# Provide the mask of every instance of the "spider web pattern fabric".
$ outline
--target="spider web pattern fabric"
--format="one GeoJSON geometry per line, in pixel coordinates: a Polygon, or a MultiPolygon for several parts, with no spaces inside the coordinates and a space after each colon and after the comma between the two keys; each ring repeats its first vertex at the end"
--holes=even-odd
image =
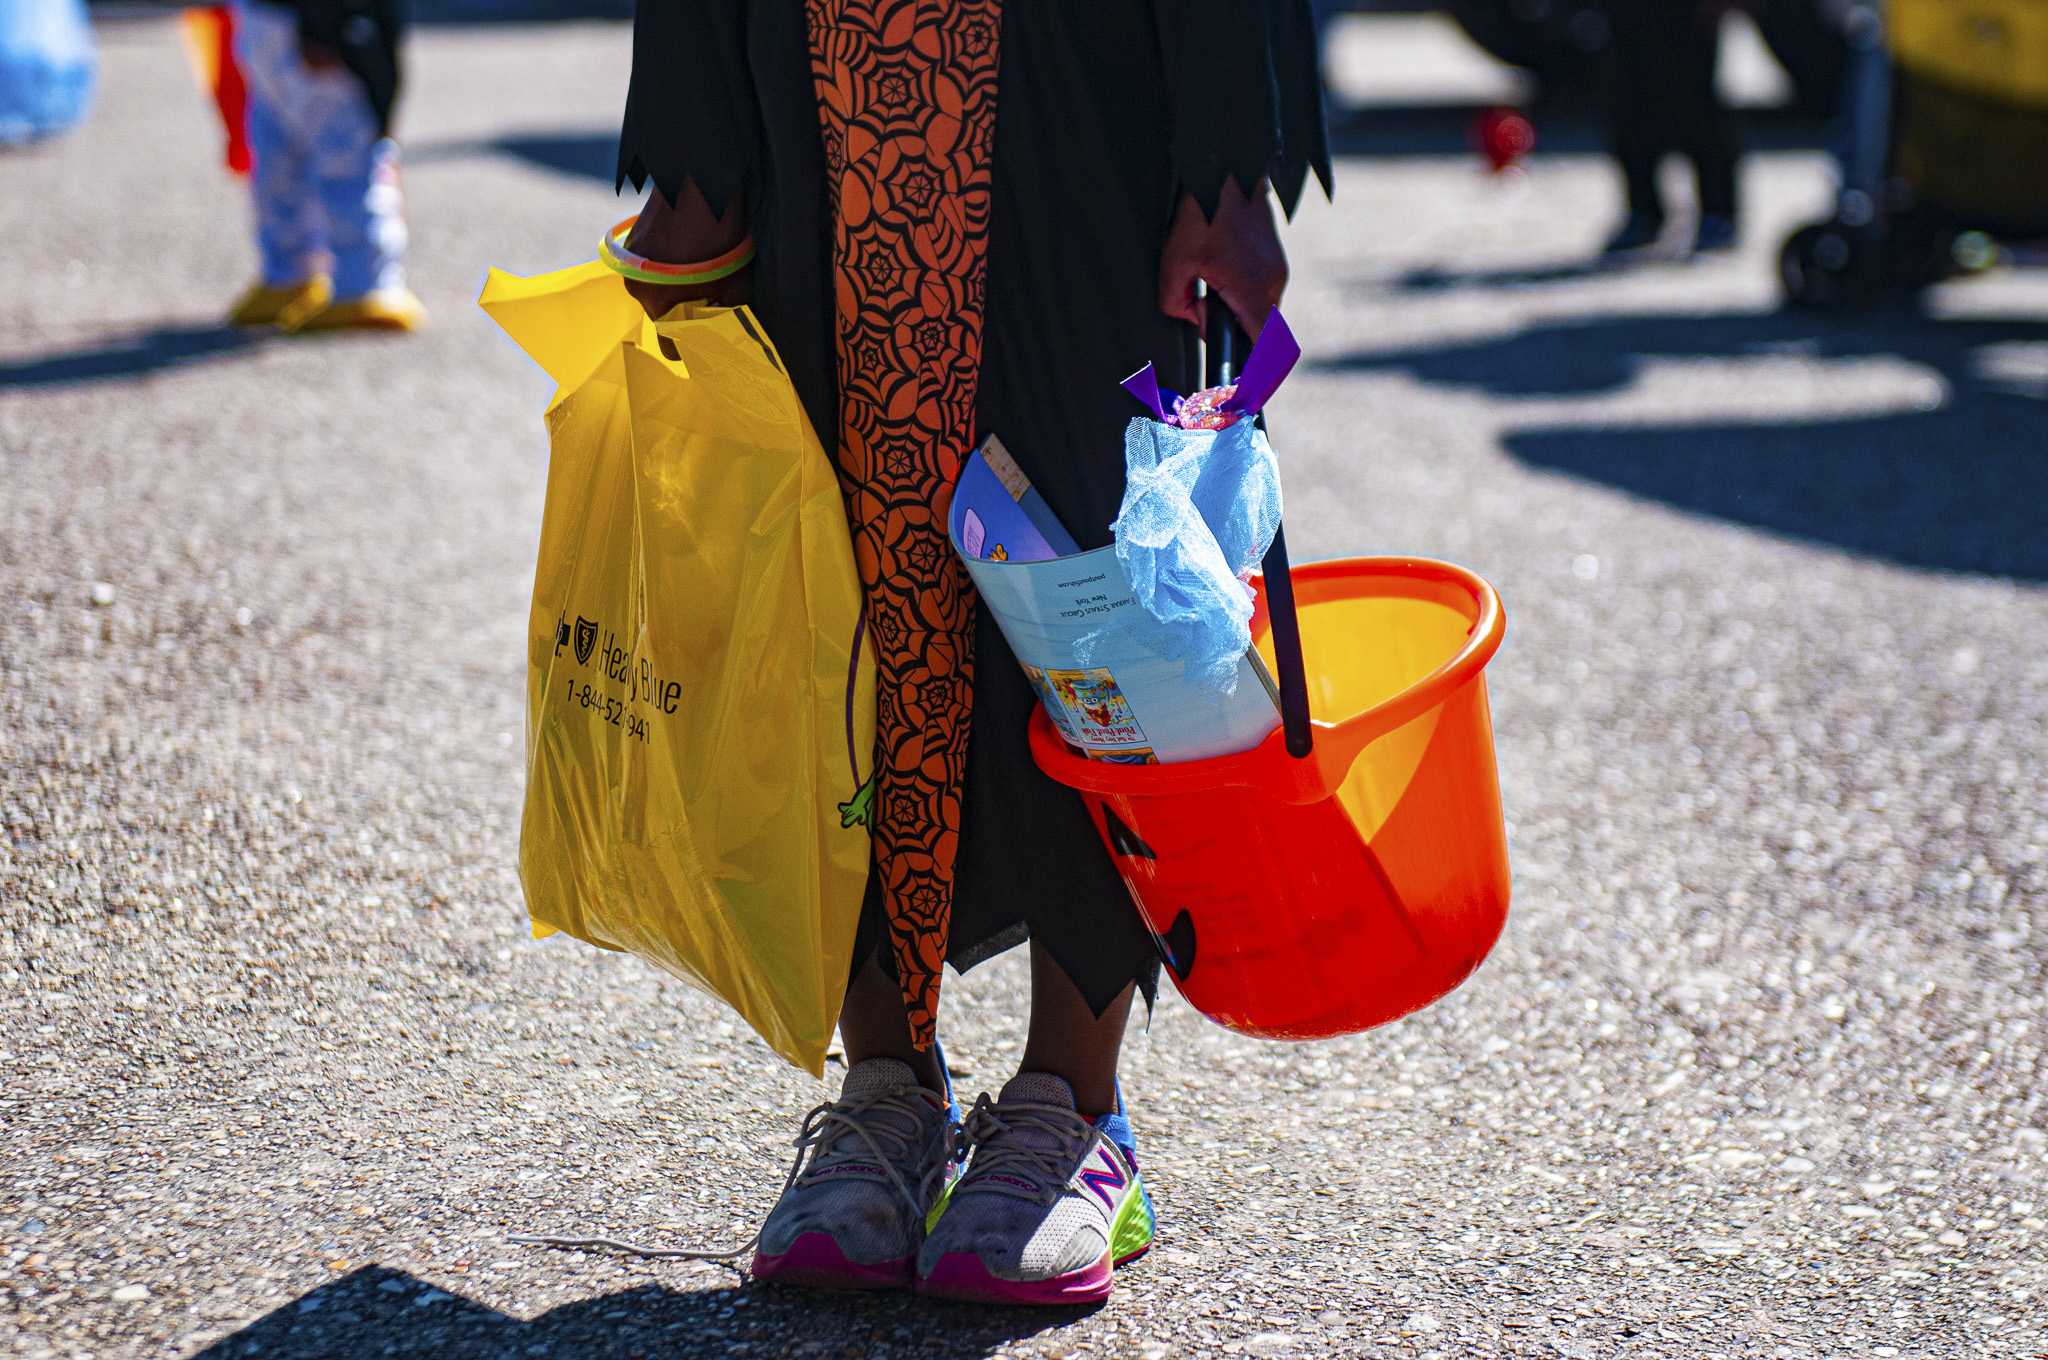
{"type": "Polygon", "coordinates": [[[839,432],[837,459],[878,665],[874,858],[913,1039],[921,1049],[931,1043],[948,937],[973,698],[974,597],[945,535],[952,490],[973,441],[982,334],[1001,19],[1001,0],[808,0],[806,13],[831,203],[839,432]]]}

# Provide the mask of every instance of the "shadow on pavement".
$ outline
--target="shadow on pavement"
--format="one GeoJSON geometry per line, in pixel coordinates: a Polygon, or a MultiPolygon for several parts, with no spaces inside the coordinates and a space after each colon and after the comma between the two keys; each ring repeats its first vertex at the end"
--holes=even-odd
{"type": "Polygon", "coordinates": [[[513,157],[564,175],[592,178],[609,185],[615,178],[618,159],[618,129],[580,132],[508,134],[484,145],[484,150],[513,157]]]}
{"type": "Polygon", "coordinates": [[[1795,313],[1619,316],[1541,325],[1504,337],[1344,355],[1319,365],[1336,371],[1403,371],[1426,383],[1511,399],[1580,398],[1619,392],[1633,385],[1644,364],[1661,359],[1766,357],[1776,354],[1835,360],[1894,358],[1933,369],[1946,386],[1943,402],[1933,409],[1816,419],[1727,419],[1691,424],[1587,424],[1510,430],[1501,441],[1509,454],[1530,467],[1584,479],[1691,512],[1914,567],[2048,581],[2048,536],[2041,532],[2048,473],[2048,319],[1941,320],[1899,312],[1833,320],[1795,313]]]}
{"type": "Polygon", "coordinates": [[[586,130],[512,133],[488,139],[460,141],[429,141],[407,144],[406,159],[410,166],[500,156],[514,158],[561,175],[598,180],[608,186],[614,181],[617,161],[618,132],[616,128],[586,130]]]}
{"type": "Polygon", "coordinates": [[[553,1360],[617,1360],[641,1356],[693,1360],[697,1357],[865,1356],[885,1348],[894,1355],[984,1356],[1087,1314],[1081,1312],[977,1307],[930,1302],[907,1296],[811,1293],[732,1285],[681,1292],[653,1284],[568,1304],[524,1321],[458,1295],[444,1293],[399,1270],[366,1266],[304,1295],[198,1353],[193,1360],[236,1360],[258,1356],[308,1360],[366,1360],[370,1357],[423,1356],[442,1358],[545,1356],[553,1360]]]}
{"type": "Polygon", "coordinates": [[[1439,266],[1427,266],[1411,270],[1392,280],[1388,286],[1403,293],[1432,293],[1467,287],[1515,289],[1578,281],[1616,272],[1618,267],[1596,256],[1546,265],[1483,270],[1460,271],[1439,266]]]}
{"type": "Polygon", "coordinates": [[[218,325],[153,328],[103,339],[78,348],[19,361],[0,361],[0,388],[58,386],[137,377],[160,370],[212,360],[254,348],[275,338],[271,332],[218,325]]]}

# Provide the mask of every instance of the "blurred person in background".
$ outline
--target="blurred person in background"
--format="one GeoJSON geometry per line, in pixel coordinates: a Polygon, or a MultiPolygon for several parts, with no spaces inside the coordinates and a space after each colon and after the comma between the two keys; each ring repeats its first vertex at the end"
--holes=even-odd
{"type": "Polygon", "coordinates": [[[93,36],[83,0],[0,0],[0,149],[69,131],[86,116],[97,81],[98,62],[93,36]]]}
{"type": "Polygon", "coordinates": [[[1693,163],[1698,200],[1692,247],[1696,253],[1728,252],[1737,245],[1739,141],[1732,114],[1722,103],[1717,84],[1721,28],[1731,0],[1606,0],[1610,31],[1606,108],[1612,151],[1624,179],[1628,215],[1603,248],[1607,258],[1622,258],[1647,251],[1661,242],[1668,220],[1658,172],[1667,154],[1680,153],[1693,163]]]}
{"type": "Polygon", "coordinates": [[[339,329],[415,330],[425,319],[424,309],[406,285],[403,259],[408,240],[398,179],[398,147],[388,134],[399,85],[399,49],[403,28],[400,0],[238,0],[233,7],[236,58],[248,87],[247,133],[254,160],[251,185],[256,215],[260,278],[231,309],[232,325],[277,325],[292,331],[339,329]]]}

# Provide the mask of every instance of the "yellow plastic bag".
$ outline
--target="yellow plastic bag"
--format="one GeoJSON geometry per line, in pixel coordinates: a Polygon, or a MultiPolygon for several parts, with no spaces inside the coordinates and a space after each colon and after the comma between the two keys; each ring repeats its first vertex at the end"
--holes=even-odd
{"type": "Polygon", "coordinates": [[[530,622],[526,794],[519,869],[536,935],[558,930],[603,947],[631,951],[727,1000],[780,1055],[818,1075],[843,995],[869,864],[867,764],[874,748],[874,671],[861,635],[861,594],[836,477],[762,328],[746,309],[682,308],[650,324],[611,273],[595,263],[527,280],[492,271],[480,304],[558,383],[546,416],[552,451],[530,622]]]}

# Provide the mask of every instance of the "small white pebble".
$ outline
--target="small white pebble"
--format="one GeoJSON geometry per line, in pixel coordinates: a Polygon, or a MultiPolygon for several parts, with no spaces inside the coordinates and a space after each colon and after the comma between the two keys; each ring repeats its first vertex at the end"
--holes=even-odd
{"type": "Polygon", "coordinates": [[[146,1286],[139,1284],[130,1284],[115,1289],[111,1296],[112,1301],[118,1303],[134,1303],[144,1301],[150,1297],[150,1291],[146,1286]]]}
{"type": "Polygon", "coordinates": [[[104,581],[95,581],[90,588],[89,595],[92,605],[99,607],[106,607],[114,603],[116,596],[115,590],[112,584],[104,581]]]}
{"type": "Polygon", "coordinates": [[[1574,576],[1581,581],[1592,581],[1598,578],[1600,567],[1600,562],[1598,556],[1591,554],[1578,554],[1572,559],[1571,569],[1574,576]]]}

